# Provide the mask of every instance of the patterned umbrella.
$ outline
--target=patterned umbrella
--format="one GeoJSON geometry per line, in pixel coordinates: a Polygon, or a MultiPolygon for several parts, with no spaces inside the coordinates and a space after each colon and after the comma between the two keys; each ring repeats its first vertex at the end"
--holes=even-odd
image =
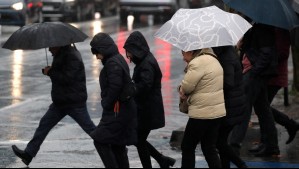
{"type": "Polygon", "coordinates": [[[222,10],[215,6],[210,7],[197,9],[181,9],[175,14],[171,20],[164,24],[156,34],[155,37],[159,38],[173,45],[186,52],[189,51],[206,48],[224,46],[229,46],[236,45],[246,32],[252,27],[245,19],[238,15],[226,12],[222,10]]]}

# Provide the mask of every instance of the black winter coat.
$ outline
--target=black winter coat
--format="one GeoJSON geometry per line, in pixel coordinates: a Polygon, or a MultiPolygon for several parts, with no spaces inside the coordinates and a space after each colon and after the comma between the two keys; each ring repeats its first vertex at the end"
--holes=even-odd
{"type": "Polygon", "coordinates": [[[55,106],[62,107],[80,107],[86,105],[87,98],[86,79],[84,63],[83,64],[82,58],[78,50],[71,46],[67,46],[61,48],[57,56],[55,56],[53,61],[52,66],[48,74],[51,79],[52,83],[52,89],[51,93],[53,102],[55,106]]]}
{"type": "Polygon", "coordinates": [[[247,54],[248,58],[250,61],[253,67],[251,71],[253,77],[256,77],[269,78],[277,76],[278,54],[277,56],[276,50],[275,31],[274,27],[266,25],[260,24],[255,24],[244,36],[243,40],[242,51],[243,53],[247,54]]]}
{"type": "Polygon", "coordinates": [[[102,118],[100,123],[96,130],[91,134],[92,138],[99,143],[103,144],[122,145],[134,145],[138,142],[137,137],[137,110],[136,105],[133,99],[127,102],[120,102],[120,112],[116,113],[114,110],[115,104],[119,99],[119,97],[124,87],[129,81],[126,74],[124,69],[121,67],[120,63],[129,71],[128,65],[123,57],[119,53],[117,47],[114,42],[109,36],[110,35],[100,33],[95,37],[91,43],[92,47],[97,49],[104,57],[103,63],[104,67],[101,72],[100,77],[101,92],[103,112],[102,118]]]}
{"type": "Polygon", "coordinates": [[[133,80],[135,81],[137,89],[137,94],[135,100],[137,104],[138,112],[138,116],[139,130],[152,130],[161,128],[165,126],[165,117],[161,87],[162,73],[159,66],[157,61],[150,51],[149,47],[143,35],[139,32],[135,32],[130,35],[125,44],[124,48],[129,52],[133,54],[134,58],[134,62],[136,66],[134,70],[133,80]]]}
{"type": "Polygon", "coordinates": [[[233,126],[240,123],[245,120],[246,108],[246,98],[243,81],[243,76],[241,62],[240,64],[239,58],[234,48],[235,47],[226,46],[228,47],[223,47],[213,48],[214,51],[218,58],[220,63],[222,66],[224,70],[224,91],[226,110],[227,110],[226,123],[231,126],[233,126]]]}

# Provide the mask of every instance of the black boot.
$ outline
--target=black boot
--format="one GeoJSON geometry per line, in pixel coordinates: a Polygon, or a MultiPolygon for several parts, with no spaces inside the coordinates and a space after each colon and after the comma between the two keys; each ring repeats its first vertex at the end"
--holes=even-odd
{"type": "Polygon", "coordinates": [[[256,157],[270,157],[279,158],[280,156],[280,150],[278,149],[267,149],[266,147],[259,152],[253,155],[256,157]]]}
{"type": "Polygon", "coordinates": [[[163,168],[169,168],[174,166],[176,162],[176,160],[172,158],[164,156],[162,156],[163,161],[159,163],[160,167],[163,168]]]}
{"type": "Polygon", "coordinates": [[[287,142],[285,143],[288,144],[289,144],[294,140],[299,129],[299,123],[295,122],[297,121],[292,120],[292,125],[291,125],[287,127],[286,128],[289,135],[289,138],[287,142]]]}
{"type": "Polygon", "coordinates": [[[22,162],[28,166],[29,166],[29,165],[31,162],[33,158],[34,157],[32,157],[27,153],[24,151],[20,150],[17,146],[13,145],[12,148],[12,149],[16,156],[20,158],[21,160],[22,158],[22,162]]]}

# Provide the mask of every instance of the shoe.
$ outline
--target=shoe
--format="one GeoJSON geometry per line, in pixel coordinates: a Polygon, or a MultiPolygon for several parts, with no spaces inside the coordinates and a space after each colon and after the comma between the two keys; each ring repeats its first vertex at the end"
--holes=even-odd
{"type": "Polygon", "coordinates": [[[279,158],[280,156],[280,151],[278,150],[269,150],[266,148],[263,149],[259,152],[253,155],[256,157],[275,157],[279,158]]]}
{"type": "Polygon", "coordinates": [[[257,153],[264,149],[265,148],[264,144],[261,143],[254,145],[251,149],[247,150],[251,153],[257,153]]]}
{"type": "Polygon", "coordinates": [[[162,163],[159,163],[160,167],[163,168],[169,168],[174,166],[176,162],[176,160],[172,158],[164,156],[162,157],[163,161],[162,163]]]}
{"type": "Polygon", "coordinates": [[[299,129],[299,123],[298,123],[294,121],[294,123],[295,125],[290,126],[292,127],[288,127],[286,128],[289,135],[289,138],[287,142],[285,143],[288,144],[289,144],[294,140],[299,129]]]}
{"type": "Polygon", "coordinates": [[[34,157],[32,157],[27,153],[24,151],[20,150],[17,146],[13,145],[12,148],[12,149],[16,156],[20,158],[21,160],[22,158],[22,162],[28,166],[29,166],[29,165],[31,162],[33,158],[34,157]]]}

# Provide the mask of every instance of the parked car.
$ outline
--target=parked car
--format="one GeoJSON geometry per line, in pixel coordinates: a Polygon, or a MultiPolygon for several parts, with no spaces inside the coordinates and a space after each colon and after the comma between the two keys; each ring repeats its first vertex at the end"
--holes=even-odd
{"type": "Polygon", "coordinates": [[[42,0],[0,0],[0,25],[1,25],[23,26],[29,23],[39,22],[43,22],[42,9],[43,5],[42,0]]]}
{"type": "Polygon", "coordinates": [[[43,5],[44,3],[43,10],[43,15],[45,19],[49,19],[56,18],[62,20],[72,20],[81,21],[85,19],[92,18],[94,18],[93,17],[95,13],[95,0],[43,0],[43,5]]]}
{"type": "Polygon", "coordinates": [[[125,23],[128,15],[132,15],[149,14],[153,14],[156,16],[163,16],[167,19],[171,18],[176,11],[180,8],[180,0],[120,0],[120,17],[122,22],[125,23]]]}
{"type": "Polygon", "coordinates": [[[43,10],[43,14],[45,19],[59,18],[61,20],[69,20],[82,21],[88,19],[93,19],[95,14],[95,12],[102,12],[104,16],[106,13],[106,15],[110,12],[114,12],[116,13],[118,5],[116,0],[43,0],[44,5],[43,10]]]}

